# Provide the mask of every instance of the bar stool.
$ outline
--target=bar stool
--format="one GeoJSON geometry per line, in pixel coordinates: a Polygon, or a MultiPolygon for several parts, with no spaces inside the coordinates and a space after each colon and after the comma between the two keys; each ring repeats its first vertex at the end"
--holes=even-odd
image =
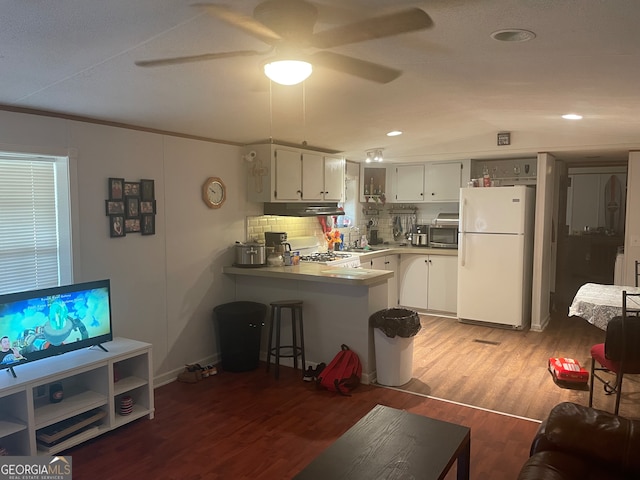
{"type": "Polygon", "coordinates": [[[279,378],[279,366],[281,357],[289,358],[293,358],[294,369],[298,368],[298,358],[300,355],[302,362],[302,368],[303,374],[305,369],[305,352],[304,347],[303,316],[302,311],[303,301],[297,300],[287,300],[283,301],[275,301],[270,303],[271,309],[271,320],[269,330],[267,357],[267,372],[269,371],[271,355],[275,355],[275,378],[279,378]],[[289,309],[292,327],[292,345],[281,345],[281,318],[283,309],[289,309]],[[272,348],[273,340],[274,324],[275,326],[275,346],[272,348]],[[290,353],[283,354],[282,351],[289,349],[290,353]],[[300,344],[298,346],[298,337],[297,333],[298,327],[300,344]]]}

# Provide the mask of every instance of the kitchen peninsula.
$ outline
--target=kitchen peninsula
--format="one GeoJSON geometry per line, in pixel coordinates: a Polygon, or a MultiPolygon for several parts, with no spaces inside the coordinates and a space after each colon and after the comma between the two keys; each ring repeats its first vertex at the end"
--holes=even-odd
{"type": "MultiPolygon", "coordinates": [[[[236,290],[236,301],[253,301],[265,304],[278,300],[298,299],[304,302],[303,312],[306,360],[314,364],[323,362],[328,364],[344,343],[359,355],[363,368],[362,383],[369,383],[375,380],[375,360],[373,342],[373,333],[369,326],[369,315],[388,307],[387,282],[394,274],[390,271],[355,268],[344,268],[315,264],[302,264],[291,266],[252,268],[224,267],[223,273],[235,276],[236,290]]],[[[289,322],[284,322],[282,338],[290,338],[289,322]]],[[[267,329],[263,329],[263,340],[265,340],[267,329]]]]}

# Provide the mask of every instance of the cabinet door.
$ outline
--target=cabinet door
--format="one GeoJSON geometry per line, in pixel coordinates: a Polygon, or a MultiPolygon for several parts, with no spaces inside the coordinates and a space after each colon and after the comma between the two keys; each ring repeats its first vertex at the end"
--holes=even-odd
{"type": "Polygon", "coordinates": [[[390,271],[394,271],[394,276],[388,280],[388,308],[398,307],[398,255],[388,255],[383,257],[377,257],[371,260],[362,262],[362,267],[369,269],[390,271]]]}
{"type": "Polygon", "coordinates": [[[295,201],[302,199],[302,175],[301,156],[298,151],[281,149],[277,149],[274,154],[275,156],[275,190],[274,197],[279,201],[295,201]]]}
{"type": "Polygon", "coordinates": [[[428,164],[425,179],[425,201],[430,202],[459,202],[459,197],[461,184],[462,162],[454,162],[450,163],[428,164]]]}
{"type": "Polygon", "coordinates": [[[384,257],[384,264],[385,270],[394,272],[394,276],[388,280],[388,303],[389,307],[398,307],[398,277],[399,255],[388,255],[384,257]]]}
{"type": "Polygon", "coordinates": [[[404,165],[396,167],[396,192],[395,199],[399,202],[407,201],[414,202],[420,202],[424,201],[424,183],[425,165],[404,165]]]}
{"type": "Polygon", "coordinates": [[[344,197],[345,177],[345,165],[343,159],[339,157],[332,157],[324,156],[324,200],[329,201],[334,201],[338,202],[342,201],[344,197]]]}
{"type": "Polygon", "coordinates": [[[428,290],[428,309],[434,311],[438,311],[455,313],[457,308],[457,256],[433,255],[429,255],[428,290]]]}
{"type": "Polygon", "coordinates": [[[324,184],[324,168],[323,157],[317,154],[303,153],[302,156],[302,198],[305,200],[324,200],[324,195],[325,191],[324,184]]]}
{"type": "Polygon", "coordinates": [[[427,307],[428,255],[401,255],[400,265],[399,286],[400,297],[399,302],[402,306],[426,310],[427,307]]]}

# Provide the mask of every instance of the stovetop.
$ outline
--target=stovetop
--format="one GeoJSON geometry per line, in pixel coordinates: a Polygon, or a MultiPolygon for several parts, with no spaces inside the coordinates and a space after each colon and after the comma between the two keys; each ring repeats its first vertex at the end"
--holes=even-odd
{"type": "Polygon", "coordinates": [[[319,253],[320,252],[301,256],[300,259],[301,261],[312,262],[328,262],[337,260],[342,259],[349,258],[353,255],[347,253],[331,252],[327,252],[319,253]]]}

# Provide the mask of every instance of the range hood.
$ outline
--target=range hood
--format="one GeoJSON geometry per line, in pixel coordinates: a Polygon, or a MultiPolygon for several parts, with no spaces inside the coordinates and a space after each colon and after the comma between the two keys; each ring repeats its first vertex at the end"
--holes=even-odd
{"type": "Polygon", "coordinates": [[[327,215],[333,216],[344,215],[344,211],[338,207],[337,203],[323,203],[319,204],[303,203],[299,203],[264,203],[264,215],[273,215],[299,217],[326,216],[327,215]]]}

